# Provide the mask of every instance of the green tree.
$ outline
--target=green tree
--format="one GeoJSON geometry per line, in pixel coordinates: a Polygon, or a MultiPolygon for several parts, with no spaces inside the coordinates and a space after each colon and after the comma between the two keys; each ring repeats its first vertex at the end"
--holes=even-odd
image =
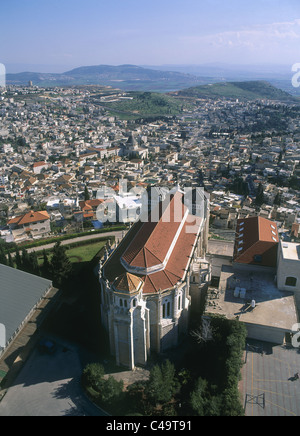
{"type": "Polygon", "coordinates": [[[85,185],[84,195],[84,199],[85,201],[90,200],[90,196],[87,186],[85,185]]]}
{"type": "Polygon", "coordinates": [[[164,395],[163,393],[164,387],[161,369],[160,369],[159,365],[154,365],[151,369],[149,378],[148,383],[146,387],[146,394],[150,401],[156,404],[157,403],[162,402],[164,395]]]}
{"type": "Polygon", "coordinates": [[[44,248],[43,253],[43,260],[42,271],[41,269],[42,275],[46,278],[50,278],[51,276],[51,267],[46,250],[44,248]]]}
{"type": "Polygon", "coordinates": [[[31,264],[29,255],[26,249],[24,248],[22,248],[21,255],[21,269],[26,272],[30,272],[31,268],[31,264]]]}
{"type": "Polygon", "coordinates": [[[281,193],[278,191],[275,197],[274,201],[274,205],[276,205],[280,206],[281,204],[281,193]]]}
{"type": "Polygon", "coordinates": [[[8,252],[8,266],[12,267],[13,269],[14,267],[14,262],[10,252],[8,252]]]}
{"type": "Polygon", "coordinates": [[[35,275],[40,275],[40,269],[39,267],[37,253],[34,251],[29,254],[29,272],[35,275]]]}
{"type": "Polygon", "coordinates": [[[265,200],[264,195],[264,190],[262,184],[260,183],[258,187],[256,195],[255,204],[258,206],[262,206],[265,200]]]}
{"type": "Polygon", "coordinates": [[[101,403],[110,404],[114,402],[119,400],[123,392],[124,384],[122,380],[118,381],[112,376],[105,378],[105,373],[104,368],[101,364],[97,363],[89,363],[85,368],[82,374],[82,378],[83,384],[87,387],[91,387],[98,393],[98,397],[101,403]]]}
{"type": "Polygon", "coordinates": [[[62,246],[59,240],[55,245],[53,249],[53,254],[51,259],[50,268],[52,276],[54,286],[59,287],[63,286],[64,284],[70,276],[72,269],[72,265],[67,255],[64,247],[62,246]]]}
{"type": "Polygon", "coordinates": [[[150,372],[149,379],[145,390],[146,394],[149,399],[153,404],[164,403],[170,401],[178,389],[179,387],[179,383],[175,377],[175,370],[174,365],[168,360],[162,364],[161,367],[158,365],[154,365],[150,372]]]}
{"type": "Polygon", "coordinates": [[[89,386],[95,389],[96,389],[98,385],[100,380],[104,377],[105,373],[104,368],[101,364],[97,363],[89,363],[84,369],[82,375],[82,379],[83,383],[85,386],[89,386]]]}
{"type": "Polygon", "coordinates": [[[7,259],[6,254],[2,245],[0,245],[0,264],[7,265],[8,261],[7,263],[7,259]]]}
{"type": "Polygon", "coordinates": [[[108,403],[110,404],[115,401],[119,399],[119,398],[123,392],[124,384],[123,380],[117,381],[114,377],[110,375],[108,378],[102,378],[99,382],[97,386],[97,391],[99,392],[101,401],[104,403],[108,403]]]}
{"type": "Polygon", "coordinates": [[[17,269],[22,269],[22,260],[19,249],[18,247],[16,250],[15,258],[16,266],[17,269]]]}
{"type": "Polygon", "coordinates": [[[190,401],[192,409],[198,417],[199,416],[205,416],[206,414],[206,409],[208,401],[208,382],[200,377],[199,377],[196,383],[195,389],[192,391],[190,401]]]}

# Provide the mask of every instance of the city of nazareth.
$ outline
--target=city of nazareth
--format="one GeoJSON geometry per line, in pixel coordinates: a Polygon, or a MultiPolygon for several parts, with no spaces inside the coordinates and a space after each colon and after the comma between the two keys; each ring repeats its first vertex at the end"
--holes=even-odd
{"type": "Polygon", "coordinates": [[[11,85],[0,89],[0,257],[0,324],[6,328],[5,344],[0,343],[0,379],[2,401],[9,397],[9,389],[34,351],[37,359],[55,359],[58,353],[71,349],[67,343],[78,344],[97,356],[83,369],[82,384],[88,398],[108,413],[175,416],[204,415],[299,415],[299,386],[291,380],[299,369],[300,247],[300,102],[295,100],[254,99],[192,96],[174,92],[163,100],[146,93],[128,92],[103,86],[39,87],[30,83],[26,86],[11,85]],[[159,207],[158,223],[142,223],[139,217],[143,192],[153,192],[153,188],[159,188],[160,197],[148,201],[148,208],[159,207]],[[256,377],[261,382],[253,391],[253,359],[265,359],[273,374],[256,377]],[[201,214],[198,218],[194,206],[183,201],[187,188],[201,189],[201,214]],[[187,216],[196,216],[194,233],[184,235],[187,216]],[[181,222],[172,221],[176,201],[183,205],[181,222]],[[114,205],[115,219],[106,219],[107,205],[114,205]],[[277,394],[277,382],[284,389],[283,377],[287,384],[283,395],[277,394]],[[144,111],[149,98],[154,106],[151,112],[144,111]],[[169,389],[158,389],[159,374],[161,383],[169,389]],[[164,220],[167,210],[170,220],[164,220]]]}

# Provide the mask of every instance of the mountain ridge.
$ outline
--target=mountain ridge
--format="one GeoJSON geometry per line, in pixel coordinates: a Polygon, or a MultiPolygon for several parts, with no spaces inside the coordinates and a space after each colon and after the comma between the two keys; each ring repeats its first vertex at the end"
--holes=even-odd
{"type": "Polygon", "coordinates": [[[234,81],[230,82],[221,82],[212,84],[193,87],[169,93],[171,95],[175,95],[180,97],[209,98],[227,98],[245,100],[251,100],[266,99],[284,102],[299,102],[299,99],[284,91],[274,86],[267,81],[263,80],[255,80],[251,81],[242,81],[238,82],[234,81]]]}
{"type": "Polygon", "coordinates": [[[167,93],[183,97],[212,98],[239,98],[243,100],[260,99],[265,98],[283,101],[298,101],[300,100],[288,92],[284,91],[264,80],[228,81],[210,81],[210,77],[198,77],[190,74],[173,71],[165,71],[152,69],[130,64],[124,64],[119,66],[105,65],[83,66],[72,69],[63,73],[48,73],[26,72],[21,73],[7,74],[6,79],[7,85],[26,85],[30,82],[41,87],[92,85],[108,86],[126,91],[145,91],[167,93]]]}
{"type": "Polygon", "coordinates": [[[117,87],[125,91],[138,90],[164,92],[183,88],[199,84],[207,83],[203,79],[189,74],[177,72],[154,70],[129,64],[115,66],[107,65],[85,66],[80,67],[61,73],[42,73],[30,72],[7,74],[7,84],[26,85],[31,80],[34,85],[43,86],[59,86],[88,85],[90,84],[117,87]]]}

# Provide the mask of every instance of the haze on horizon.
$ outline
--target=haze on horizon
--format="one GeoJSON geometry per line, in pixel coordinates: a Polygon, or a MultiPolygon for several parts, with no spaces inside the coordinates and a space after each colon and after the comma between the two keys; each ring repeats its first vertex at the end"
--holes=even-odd
{"type": "Polygon", "coordinates": [[[110,65],[132,64],[137,65],[196,65],[209,64],[244,65],[285,65],[289,67],[300,61],[300,0],[255,0],[251,2],[244,0],[154,0],[147,2],[140,0],[112,0],[108,2],[101,0],[51,0],[27,0],[12,0],[1,6],[1,23],[2,37],[0,43],[0,62],[6,66],[7,72],[31,71],[61,73],[80,66],[105,64],[110,65]]]}

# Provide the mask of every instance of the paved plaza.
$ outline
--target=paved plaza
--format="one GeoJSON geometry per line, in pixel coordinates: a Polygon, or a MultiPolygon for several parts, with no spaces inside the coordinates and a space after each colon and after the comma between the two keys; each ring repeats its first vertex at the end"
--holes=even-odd
{"type": "Polygon", "coordinates": [[[300,416],[300,379],[293,381],[293,377],[296,372],[300,372],[300,353],[299,348],[288,348],[278,345],[273,345],[269,343],[249,340],[245,356],[245,363],[242,369],[242,379],[240,386],[245,408],[245,416],[300,416]]]}
{"type": "Polygon", "coordinates": [[[80,380],[83,367],[82,356],[82,352],[76,345],[61,341],[56,341],[56,350],[54,354],[42,354],[36,349],[34,349],[25,363],[0,403],[0,416],[102,416],[105,414],[94,406],[84,395],[81,387],[80,380]]]}

